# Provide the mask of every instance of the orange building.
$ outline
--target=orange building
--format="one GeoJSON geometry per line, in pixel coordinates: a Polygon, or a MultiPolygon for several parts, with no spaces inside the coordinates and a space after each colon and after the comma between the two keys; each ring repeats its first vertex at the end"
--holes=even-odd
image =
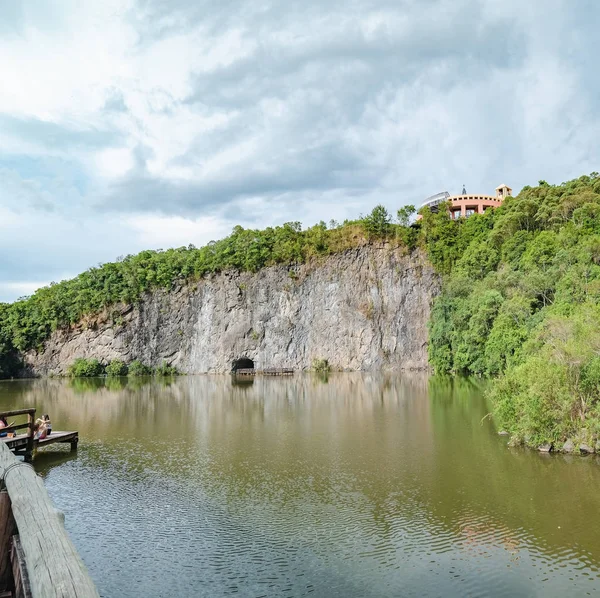
{"type": "MultiPolygon", "coordinates": [[[[506,185],[502,184],[496,188],[496,192],[495,196],[487,195],[469,195],[464,187],[461,194],[452,196],[447,192],[442,192],[428,198],[420,207],[428,207],[433,211],[437,211],[439,204],[449,202],[450,204],[450,214],[451,218],[456,219],[469,216],[476,213],[483,214],[486,209],[500,206],[505,198],[512,195],[512,189],[506,185]]],[[[422,218],[419,214],[417,220],[422,218]]]]}

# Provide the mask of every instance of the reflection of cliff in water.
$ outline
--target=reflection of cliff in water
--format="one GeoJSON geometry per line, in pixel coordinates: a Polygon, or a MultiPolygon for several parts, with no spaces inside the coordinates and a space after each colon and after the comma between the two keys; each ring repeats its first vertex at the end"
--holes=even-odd
{"type": "Polygon", "coordinates": [[[530,451],[509,451],[494,431],[479,381],[430,379],[423,375],[331,374],[327,380],[315,375],[297,375],[287,378],[256,377],[251,385],[235,385],[231,376],[184,377],[163,383],[155,379],[122,381],[116,386],[100,380],[78,385],[59,380],[20,381],[0,384],[0,406],[5,409],[32,406],[50,414],[57,428],[79,429],[82,440],[79,453],[86,467],[102,468],[126,484],[131,478],[147,485],[166,480],[183,495],[189,487],[221,508],[234,509],[252,522],[262,513],[261,526],[280,524],[292,529],[327,512],[332,530],[348,525],[368,545],[370,534],[394,552],[399,532],[424,533],[436,529],[445,540],[475,552],[499,545],[509,559],[533,538],[549,556],[574,550],[594,562],[600,561],[600,545],[590,520],[600,509],[598,469],[588,459],[576,458],[568,465],[564,456],[545,459],[530,451]]]}

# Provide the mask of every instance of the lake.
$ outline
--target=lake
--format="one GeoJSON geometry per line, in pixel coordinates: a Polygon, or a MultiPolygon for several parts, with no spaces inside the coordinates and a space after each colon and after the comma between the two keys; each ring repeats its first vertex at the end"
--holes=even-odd
{"type": "Polygon", "coordinates": [[[169,380],[41,380],[0,382],[0,410],[33,407],[50,414],[55,429],[80,430],[79,450],[72,454],[56,446],[39,452],[34,463],[57,507],[66,514],[66,526],[103,597],[231,596],[258,597],[537,596],[595,596],[600,590],[600,464],[598,458],[543,454],[506,447],[507,439],[496,434],[480,381],[431,379],[425,375],[334,374],[327,377],[306,374],[289,377],[259,377],[237,382],[229,376],[192,376],[169,380]]]}

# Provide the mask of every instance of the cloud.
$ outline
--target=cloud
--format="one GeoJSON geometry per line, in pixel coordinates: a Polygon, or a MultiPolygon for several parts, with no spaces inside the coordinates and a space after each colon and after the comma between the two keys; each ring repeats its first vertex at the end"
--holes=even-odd
{"type": "Polygon", "coordinates": [[[108,0],[93,4],[67,0],[57,5],[35,0],[27,3],[3,3],[0,7],[0,57],[4,69],[0,106],[0,244],[4,265],[0,267],[0,296],[18,292],[2,291],[3,285],[27,285],[75,273],[95,263],[150,246],[184,245],[223,235],[235,225],[263,226],[297,219],[308,225],[320,219],[355,217],[382,202],[391,210],[444,189],[489,192],[502,180],[517,189],[543,178],[556,183],[597,169],[600,84],[593,74],[600,9],[593,1],[546,0],[489,2],[476,0],[298,0],[245,3],[229,0],[108,0]]]}

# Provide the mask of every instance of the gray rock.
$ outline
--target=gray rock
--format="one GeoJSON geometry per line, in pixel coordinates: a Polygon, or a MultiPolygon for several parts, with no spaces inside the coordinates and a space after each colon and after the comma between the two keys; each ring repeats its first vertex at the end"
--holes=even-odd
{"type": "Polygon", "coordinates": [[[541,452],[548,453],[552,451],[553,445],[551,444],[546,444],[542,445],[537,449],[541,452]]]}
{"type": "Polygon", "coordinates": [[[423,253],[416,251],[409,255],[401,248],[380,245],[357,248],[300,266],[272,266],[254,274],[231,271],[207,277],[198,282],[168,291],[159,290],[146,294],[135,307],[117,306],[70,329],[55,331],[40,352],[30,351],[24,357],[29,373],[36,375],[64,374],[74,359],[95,357],[104,362],[119,358],[128,363],[136,359],[156,367],[165,361],[187,374],[230,372],[234,361],[242,357],[253,359],[256,369],[275,368],[310,369],[314,359],[327,359],[333,370],[379,370],[424,369],[428,367],[427,351],[428,325],[431,302],[440,291],[440,281],[423,253]]]}
{"type": "Polygon", "coordinates": [[[591,454],[595,452],[594,448],[586,444],[580,444],[579,447],[580,452],[581,452],[585,454],[591,454]]]}
{"type": "Polygon", "coordinates": [[[502,430],[498,432],[498,435],[503,436],[508,436],[509,434],[510,433],[504,430],[502,430]]]}
{"type": "Polygon", "coordinates": [[[575,448],[575,446],[572,440],[568,439],[564,444],[562,448],[562,452],[566,453],[570,453],[574,452],[575,448]]]}

